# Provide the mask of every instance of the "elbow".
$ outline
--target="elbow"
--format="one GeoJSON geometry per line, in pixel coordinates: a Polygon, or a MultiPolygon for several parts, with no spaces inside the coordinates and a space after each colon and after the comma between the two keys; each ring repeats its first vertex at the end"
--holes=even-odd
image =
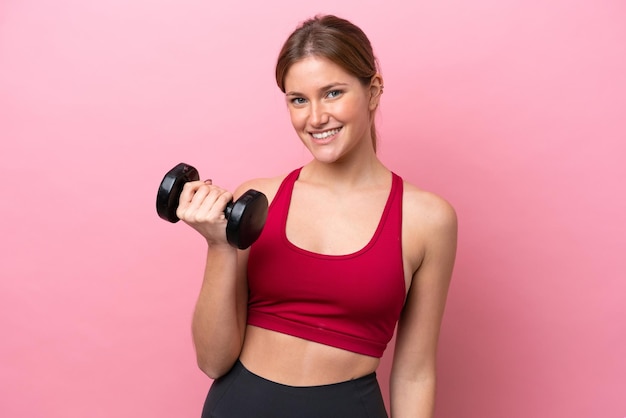
{"type": "Polygon", "coordinates": [[[209,341],[212,343],[207,345],[207,341],[194,341],[196,357],[196,362],[200,370],[210,378],[215,380],[227,374],[232,368],[239,357],[242,347],[239,341],[233,341],[232,344],[224,344],[221,339],[217,341],[209,341]]]}
{"type": "Polygon", "coordinates": [[[197,364],[200,370],[210,378],[215,380],[223,376],[228,373],[234,364],[234,361],[230,362],[213,362],[199,356],[197,358],[197,364]]]}

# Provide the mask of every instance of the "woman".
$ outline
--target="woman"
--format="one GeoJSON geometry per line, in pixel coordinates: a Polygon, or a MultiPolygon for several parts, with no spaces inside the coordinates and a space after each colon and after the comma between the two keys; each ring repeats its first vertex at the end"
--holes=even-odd
{"type": "Polygon", "coordinates": [[[285,97],[294,129],[312,155],[312,161],[283,177],[251,180],[238,187],[235,196],[250,188],[263,191],[271,202],[267,222],[259,240],[248,250],[240,251],[226,243],[224,208],[233,195],[207,181],[186,183],[176,215],[204,236],[208,244],[205,274],[193,318],[193,334],[199,367],[215,381],[204,404],[203,417],[387,417],[375,372],[380,359],[398,324],[390,387],[391,415],[395,418],[433,416],[437,341],[456,250],[456,213],[446,201],[405,182],[385,167],[376,154],[375,115],[384,87],[369,40],[360,29],[347,21],[333,16],[319,16],[302,23],[287,40],[277,61],[276,80],[285,97]]]}

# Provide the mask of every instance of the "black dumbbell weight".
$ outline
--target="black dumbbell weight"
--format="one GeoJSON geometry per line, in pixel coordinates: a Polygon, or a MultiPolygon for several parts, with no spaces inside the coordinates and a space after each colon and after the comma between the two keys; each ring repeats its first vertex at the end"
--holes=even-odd
{"type": "MultiPolygon", "coordinates": [[[[246,249],[258,238],[264,226],[267,215],[268,201],[263,193],[251,189],[244,193],[240,198],[233,202],[232,199],[227,205],[224,212],[227,219],[226,232],[228,243],[240,249],[246,249]]],[[[156,207],[158,215],[163,219],[173,223],[180,221],[176,214],[179,203],[179,199],[185,183],[199,180],[199,173],[195,168],[184,163],[180,163],[168,172],[162,180],[157,194],[156,207]]]]}

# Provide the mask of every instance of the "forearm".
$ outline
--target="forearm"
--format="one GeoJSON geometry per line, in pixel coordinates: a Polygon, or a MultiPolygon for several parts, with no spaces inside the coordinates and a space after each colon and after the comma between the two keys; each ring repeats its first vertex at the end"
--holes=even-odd
{"type": "Polygon", "coordinates": [[[228,371],[239,355],[243,342],[245,322],[245,292],[240,281],[246,279],[237,276],[237,250],[230,248],[216,248],[208,249],[206,266],[203,281],[195,309],[192,322],[192,333],[199,367],[211,378],[217,378],[228,371]]]}
{"type": "Polygon", "coordinates": [[[398,378],[392,378],[390,382],[391,402],[391,418],[432,418],[434,413],[436,382],[435,376],[433,376],[412,380],[406,380],[398,378]]]}

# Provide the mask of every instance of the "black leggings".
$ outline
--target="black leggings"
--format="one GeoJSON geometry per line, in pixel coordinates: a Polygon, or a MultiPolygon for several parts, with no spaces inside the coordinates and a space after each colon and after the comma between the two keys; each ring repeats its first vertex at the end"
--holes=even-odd
{"type": "Polygon", "coordinates": [[[241,362],[237,361],[233,368],[224,376],[214,381],[205,402],[201,418],[388,418],[375,373],[356,379],[339,383],[319,386],[299,387],[289,386],[273,382],[256,375],[246,369],[241,362]]]}

